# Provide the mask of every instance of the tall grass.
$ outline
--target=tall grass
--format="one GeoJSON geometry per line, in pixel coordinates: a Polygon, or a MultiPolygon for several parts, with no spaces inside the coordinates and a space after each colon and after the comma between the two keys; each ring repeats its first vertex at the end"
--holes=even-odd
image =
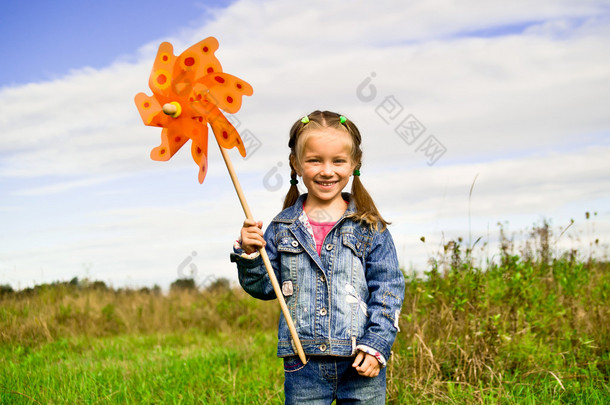
{"type": "Polygon", "coordinates": [[[473,265],[470,249],[461,250],[459,242],[448,243],[440,260],[434,261],[423,279],[410,274],[406,283],[406,298],[403,310],[402,332],[394,348],[394,378],[390,379],[392,397],[400,400],[426,397],[433,402],[448,400],[456,395],[465,395],[469,402],[500,401],[506,397],[518,402],[515,392],[530,395],[541,385],[549,389],[545,401],[538,399],[531,403],[545,403],[554,398],[559,402],[576,403],[603,403],[610,400],[610,265],[606,262],[597,262],[590,257],[578,259],[578,252],[573,251],[554,257],[549,243],[551,229],[545,221],[542,226],[535,227],[521,254],[515,254],[513,242],[503,237],[499,263],[490,262],[484,271],[473,265]]]}
{"type": "Polygon", "coordinates": [[[252,299],[239,288],[211,288],[201,291],[194,288],[175,288],[163,295],[159,289],[146,289],[136,290],[124,289],[114,290],[99,282],[90,284],[86,282],[79,282],[46,284],[27,291],[8,293],[0,297],[0,343],[31,347],[65,338],[84,336],[93,337],[115,336],[121,334],[143,334],[180,331],[195,328],[202,333],[238,333],[243,331],[271,329],[276,327],[279,315],[276,310],[276,304],[252,299]]]}
{"type": "MultiPolygon", "coordinates": [[[[424,277],[406,273],[406,291],[399,332],[388,367],[388,403],[610,403],[610,265],[578,251],[554,252],[550,227],[546,222],[533,228],[520,248],[502,232],[497,260],[479,265],[473,256],[473,248],[458,241],[447,243],[438,257],[432,262],[424,277]]],[[[45,403],[78,402],[133,403],[281,403],[282,365],[274,356],[278,315],[277,303],[254,300],[237,287],[222,282],[201,291],[183,281],[165,295],[157,289],[114,290],[101,283],[74,282],[58,283],[20,292],[4,291],[0,296],[0,402],[45,403]],[[83,373],[97,378],[82,379],[83,373]],[[116,367],[129,371],[122,375],[116,367]]]]}

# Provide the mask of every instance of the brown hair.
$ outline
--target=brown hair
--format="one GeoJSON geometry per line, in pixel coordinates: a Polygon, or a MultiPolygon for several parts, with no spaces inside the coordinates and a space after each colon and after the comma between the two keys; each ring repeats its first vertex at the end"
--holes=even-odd
{"type": "MultiPolygon", "coordinates": [[[[342,116],[334,112],[326,111],[315,111],[294,123],[290,131],[290,137],[288,145],[291,151],[289,157],[291,172],[291,185],[284,201],[284,209],[294,205],[300,194],[296,185],[297,175],[293,162],[299,163],[306,138],[301,135],[307,130],[327,127],[345,131],[351,136],[352,143],[351,148],[351,158],[355,165],[355,170],[359,170],[362,163],[361,136],[359,130],[351,120],[345,118],[343,123],[342,116]]],[[[351,194],[357,211],[349,217],[376,229],[381,225],[381,231],[385,230],[389,222],[385,221],[377,209],[372,198],[361,182],[358,174],[352,178],[351,194]]]]}

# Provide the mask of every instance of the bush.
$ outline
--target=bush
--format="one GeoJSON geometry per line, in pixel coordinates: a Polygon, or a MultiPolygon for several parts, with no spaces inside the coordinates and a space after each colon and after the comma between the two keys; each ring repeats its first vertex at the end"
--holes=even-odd
{"type": "Polygon", "coordinates": [[[170,286],[170,291],[182,291],[186,290],[193,291],[197,291],[197,287],[194,279],[192,278],[181,278],[173,282],[170,286]]]}
{"type": "Polygon", "coordinates": [[[14,292],[13,288],[10,285],[6,284],[0,284],[0,297],[6,295],[13,294],[14,292]]]}

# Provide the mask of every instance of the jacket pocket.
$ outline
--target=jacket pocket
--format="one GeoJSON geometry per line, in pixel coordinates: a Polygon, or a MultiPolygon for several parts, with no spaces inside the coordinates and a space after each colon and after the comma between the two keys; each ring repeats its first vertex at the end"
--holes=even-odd
{"type": "Polygon", "coordinates": [[[299,262],[303,259],[303,255],[306,255],[305,250],[293,236],[289,235],[283,235],[278,239],[277,249],[280,256],[280,274],[281,280],[279,280],[283,295],[293,321],[297,330],[305,324],[304,320],[300,319],[299,315],[302,314],[302,309],[298,308],[300,286],[298,281],[300,277],[298,273],[299,262]]]}
{"type": "Polygon", "coordinates": [[[281,252],[296,254],[302,253],[305,250],[295,238],[288,236],[280,238],[279,242],[277,246],[277,250],[281,252]]]}
{"type": "Polygon", "coordinates": [[[277,247],[277,250],[280,257],[280,265],[281,283],[290,281],[293,284],[289,287],[287,284],[283,292],[286,297],[292,296],[297,291],[298,271],[299,262],[303,259],[303,255],[305,254],[305,250],[295,238],[291,236],[282,236],[279,240],[277,247]]]}
{"type": "Polygon", "coordinates": [[[350,249],[354,254],[360,258],[363,257],[364,245],[360,239],[354,234],[350,233],[342,234],[342,239],[343,245],[350,249]]]}

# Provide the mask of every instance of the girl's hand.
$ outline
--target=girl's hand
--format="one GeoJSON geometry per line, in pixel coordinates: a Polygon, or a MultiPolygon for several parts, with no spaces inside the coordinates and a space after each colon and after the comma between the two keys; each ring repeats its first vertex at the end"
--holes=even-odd
{"type": "Polygon", "coordinates": [[[381,369],[381,365],[377,359],[373,356],[364,352],[360,351],[357,355],[353,364],[351,366],[355,368],[359,375],[372,378],[378,376],[381,369]]]}
{"type": "Polygon", "coordinates": [[[248,254],[250,254],[265,246],[266,243],[263,237],[262,226],[262,221],[255,222],[254,220],[246,219],[243,224],[243,226],[241,229],[241,245],[243,250],[248,254]]]}

